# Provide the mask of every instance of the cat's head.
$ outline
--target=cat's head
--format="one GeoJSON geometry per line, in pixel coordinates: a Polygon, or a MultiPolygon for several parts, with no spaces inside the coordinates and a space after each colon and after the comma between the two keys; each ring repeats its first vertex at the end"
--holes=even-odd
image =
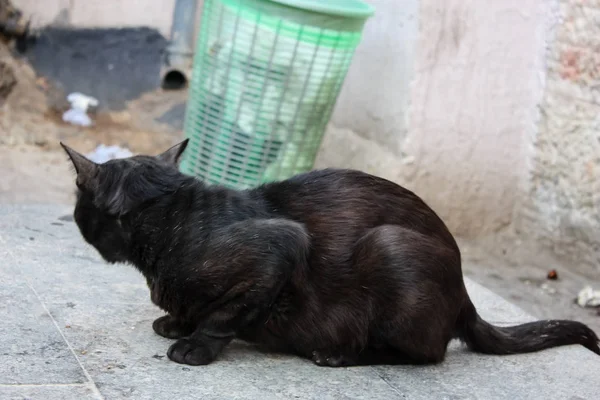
{"type": "Polygon", "coordinates": [[[181,156],[187,145],[187,139],[157,156],[140,155],[122,159],[111,160],[102,164],[94,163],[81,154],[62,143],[61,144],[72,162],[76,173],[77,199],[74,214],[74,218],[84,239],[95,248],[106,261],[111,263],[132,261],[130,256],[131,242],[131,219],[146,207],[164,196],[176,192],[187,178],[178,171],[178,164],[181,156]]]}

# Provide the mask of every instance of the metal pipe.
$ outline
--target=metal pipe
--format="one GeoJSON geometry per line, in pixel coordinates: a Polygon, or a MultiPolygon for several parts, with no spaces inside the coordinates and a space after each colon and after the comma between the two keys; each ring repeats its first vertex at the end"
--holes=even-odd
{"type": "Polygon", "coordinates": [[[191,77],[196,19],[197,0],[176,0],[174,8],[170,38],[169,44],[166,49],[161,69],[161,84],[164,89],[178,90],[186,87],[191,77]]]}

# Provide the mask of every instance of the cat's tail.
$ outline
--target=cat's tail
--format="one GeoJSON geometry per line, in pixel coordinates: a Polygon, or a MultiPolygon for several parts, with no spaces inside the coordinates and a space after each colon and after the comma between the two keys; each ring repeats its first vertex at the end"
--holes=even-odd
{"type": "Polygon", "coordinates": [[[582,323],[568,320],[548,320],[532,322],[508,327],[499,327],[491,325],[480,317],[471,301],[467,297],[467,303],[461,311],[458,322],[457,331],[459,337],[472,350],[480,353],[502,355],[534,352],[554,347],[575,344],[580,344],[600,356],[599,338],[589,327],[582,323]]]}

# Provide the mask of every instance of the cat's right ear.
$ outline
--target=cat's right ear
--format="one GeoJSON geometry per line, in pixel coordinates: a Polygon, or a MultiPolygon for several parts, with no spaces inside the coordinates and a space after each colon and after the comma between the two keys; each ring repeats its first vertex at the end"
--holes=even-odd
{"type": "Polygon", "coordinates": [[[72,162],[74,167],[77,174],[77,185],[84,187],[88,186],[97,173],[99,165],[86,158],[85,156],[79,153],[68,146],[61,142],[60,144],[68,155],[72,162]]]}
{"type": "Polygon", "coordinates": [[[157,156],[156,157],[160,160],[173,165],[178,165],[182,154],[185,150],[188,144],[189,139],[185,139],[185,140],[175,145],[157,156]]]}

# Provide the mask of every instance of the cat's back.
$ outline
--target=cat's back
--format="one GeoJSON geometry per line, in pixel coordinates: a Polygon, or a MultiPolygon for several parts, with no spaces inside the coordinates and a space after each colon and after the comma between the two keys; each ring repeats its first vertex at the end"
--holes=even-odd
{"type": "Polygon", "coordinates": [[[351,192],[356,196],[368,189],[374,190],[377,192],[384,190],[393,195],[411,195],[411,192],[395,183],[380,177],[375,176],[358,170],[328,168],[302,173],[285,180],[264,185],[257,190],[259,190],[270,195],[280,195],[280,197],[294,196],[308,196],[312,198],[318,198],[320,193],[330,193],[342,191],[351,192]]]}
{"type": "Polygon", "coordinates": [[[330,168],[300,174],[286,180],[265,185],[257,189],[267,200],[272,205],[278,208],[280,212],[293,214],[300,213],[305,214],[309,211],[316,211],[327,212],[336,210],[343,213],[345,209],[353,208],[355,210],[367,208],[376,213],[380,210],[390,211],[389,207],[403,206],[413,208],[428,207],[412,192],[391,181],[360,171],[348,169],[336,169],[330,168]]]}
{"type": "Polygon", "coordinates": [[[371,228],[386,224],[401,225],[422,233],[436,236],[453,246],[455,242],[445,225],[432,209],[428,206],[414,193],[389,180],[356,170],[344,169],[323,169],[300,174],[284,181],[268,184],[257,189],[265,200],[273,213],[304,223],[313,232],[322,232],[343,234],[353,239],[371,228]]]}

